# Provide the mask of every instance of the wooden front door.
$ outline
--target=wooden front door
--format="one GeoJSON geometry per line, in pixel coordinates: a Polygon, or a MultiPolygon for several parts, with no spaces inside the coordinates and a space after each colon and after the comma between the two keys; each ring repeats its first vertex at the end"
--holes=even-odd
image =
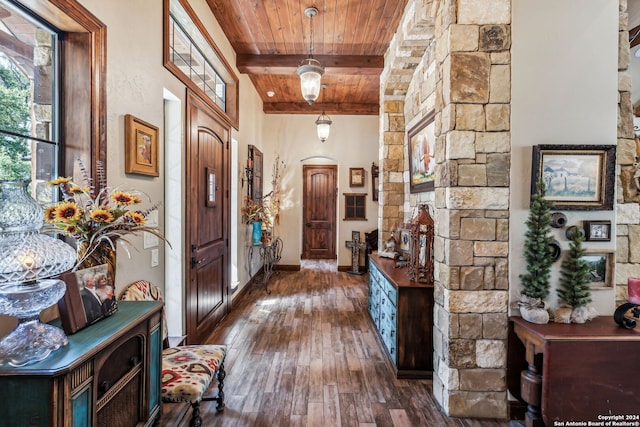
{"type": "Polygon", "coordinates": [[[187,343],[202,343],[209,335],[215,326],[228,312],[229,253],[228,238],[230,211],[229,201],[230,169],[230,130],[211,108],[190,92],[187,93],[187,116],[186,125],[187,131],[186,214],[187,282],[185,300],[187,343]]]}
{"type": "Polygon", "coordinates": [[[336,259],[336,230],[337,166],[333,165],[314,166],[306,164],[303,168],[303,248],[302,259],[336,259]]]}

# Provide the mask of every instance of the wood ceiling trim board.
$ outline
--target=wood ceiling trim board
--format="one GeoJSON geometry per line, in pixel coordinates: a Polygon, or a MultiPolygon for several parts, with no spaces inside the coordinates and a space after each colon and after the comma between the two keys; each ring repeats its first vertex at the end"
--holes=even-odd
{"type": "Polygon", "coordinates": [[[257,30],[259,37],[257,40],[257,51],[262,54],[267,53],[272,53],[276,48],[276,44],[269,17],[269,13],[265,4],[263,7],[250,7],[244,10],[247,17],[247,20],[254,23],[253,27],[257,30]]]}
{"type": "Polygon", "coordinates": [[[330,22],[330,24],[325,26],[326,30],[324,52],[329,55],[340,54],[339,45],[335,40],[339,37],[338,30],[338,22],[341,16],[338,12],[338,0],[325,0],[325,11],[326,21],[330,22]]]}
{"type": "MultiPolygon", "coordinates": [[[[345,44],[348,49],[349,54],[356,55],[360,53],[359,45],[360,45],[359,33],[365,25],[360,24],[355,26],[353,23],[360,23],[362,19],[367,20],[368,18],[365,11],[369,8],[363,8],[362,1],[357,1],[349,0],[350,7],[348,21],[351,25],[348,24],[345,36],[345,44]]],[[[371,2],[367,2],[368,6],[371,2]]]]}
{"type": "MultiPolygon", "coordinates": [[[[307,56],[303,55],[254,55],[238,54],[236,57],[236,66],[241,73],[254,74],[295,74],[297,68],[300,63],[307,56]]],[[[384,56],[378,56],[353,55],[347,56],[324,56],[322,55],[313,57],[319,60],[325,69],[325,74],[355,74],[378,75],[381,73],[384,67],[384,56]]]]}
{"type": "MultiPolygon", "coordinates": [[[[267,114],[306,114],[319,115],[323,110],[322,106],[319,102],[311,105],[304,102],[280,102],[282,103],[263,102],[263,112],[267,114]]],[[[357,103],[325,103],[324,108],[325,113],[329,115],[379,115],[379,106],[377,103],[373,104],[357,103]]]]}
{"type": "Polygon", "coordinates": [[[286,19],[283,21],[281,12],[283,8],[277,0],[264,0],[264,7],[267,12],[267,16],[269,16],[269,27],[273,34],[274,46],[273,50],[267,53],[276,55],[283,52],[283,47],[286,49],[287,40],[284,36],[284,28],[286,24],[286,19]]]}
{"type": "Polygon", "coordinates": [[[369,45],[362,44],[364,51],[371,52],[375,52],[379,54],[384,54],[388,47],[388,41],[384,40],[387,38],[390,39],[393,34],[389,34],[388,25],[393,23],[396,27],[398,20],[397,13],[398,5],[404,2],[396,0],[394,1],[385,1],[382,3],[378,3],[378,7],[374,9],[375,13],[372,17],[371,22],[377,23],[368,27],[362,39],[369,45]],[[383,18],[388,16],[388,20],[383,18]]]}
{"type": "Polygon", "coordinates": [[[224,24],[223,30],[236,53],[251,53],[256,54],[260,53],[255,48],[256,44],[245,15],[242,11],[242,7],[237,0],[228,0],[221,2],[210,0],[206,0],[209,6],[219,24],[224,24]]]}

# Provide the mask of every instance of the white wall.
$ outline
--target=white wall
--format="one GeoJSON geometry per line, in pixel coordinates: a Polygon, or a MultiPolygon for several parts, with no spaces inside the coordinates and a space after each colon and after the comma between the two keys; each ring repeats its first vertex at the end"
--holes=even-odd
{"type": "MultiPolygon", "coordinates": [[[[107,25],[107,130],[108,151],[107,155],[109,184],[138,189],[146,192],[153,201],[161,201],[165,207],[170,204],[184,206],[184,195],[168,191],[165,199],[165,170],[160,168],[160,176],[156,178],[124,174],[124,115],[131,114],[159,127],[161,145],[164,140],[164,109],[163,94],[165,89],[176,96],[183,107],[177,120],[184,125],[185,86],[164,67],[162,61],[162,2],[157,0],[138,0],[133,2],[125,0],[81,0],[82,5],[107,25]]],[[[247,76],[239,74],[234,66],[235,54],[212,14],[205,0],[189,0],[190,4],[240,80],[240,130],[232,129],[232,137],[239,141],[239,153],[246,153],[246,144],[261,145],[263,136],[262,125],[263,117],[261,100],[247,76]]],[[[119,249],[116,281],[117,293],[129,282],[144,278],[164,287],[164,256],[162,248],[159,267],[150,267],[151,251],[142,249],[142,239],[133,238],[130,259],[123,250],[119,249]]],[[[245,262],[244,251],[239,250],[239,265],[245,262]]],[[[163,229],[164,207],[160,207],[160,225],[163,229]]],[[[164,164],[165,151],[161,147],[160,164],[164,164]]],[[[241,273],[240,282],[245,283],[249,278],[241,273]]],[[[240,155],[239,163],[246,161],[246,155],[240,155]]],[[[183,283],[175,283],[169,286],[179,286],[183,283]]],[[[230,235],[236,234],[236,230],[231,230],[230,235]]],[[[182,171],[185,166],[182,158],[182,171]]],[[[184,257],[181,253],[176,258],[184,257]]]]}
{"type": "MultiPolygon", "coordinates": [[[[518,298],[521,288],[518,276],[526,271],[522,255],[525,229],[524,224],[528,215],[531,173],[531,147],[540,144],[617,144],[618,36],[618,2],[607,0],[540,0],[535,2],[514,0],[512,28],[512,133],[510,263],[510,285],[512,301],[518,298]]],[[[615,211],[565,211],[570,226],[584,220],[610,220],[615,225],[615,211]]],[[[614,309],[614,289],[603,291],[592,291],[594,305],[600,314],[611,314],[614,309]]],[[[556,261],[552,274],[552,288],[548,300],[555,307],[557,298],[556,291],[560,261],[556,261]]],[[[585,247],[596,249],[615,249],[615,238],[610,242],[585,242],[585,247]]],[[[564,251],[569,248],[563,227],[553,230],[564,251]]]]}
{"type": "Polygon", "coordinates": [[[303,164],[336,164],[338,168],[338,235],[337,242],[338,264],[344,266],[351,266],[351,251],[345,247],[345,241],[351,241],[351,231],[360,231],[362,240],[365,232],[369,232],[377,228],[378,204],[372,200],[370,167],[374,161],[378,164],[378,116],[330,116],[333,121],[329,138],[324,144],[317,138],[315,121],[318,115],[266,115],[264,124],[265,146],[258,146],[264,153],[264,177],[265,193],[271,190],[271,172],[275,157],[279,155],[286,165],[282,179],[282,204],[281,221],[277,232],[283,240],[283,254],[281,264],[290,265],[299,265],[302,248],[302,174],[303,164]],[[344,193],[363,193],[366,192],[367,221],[344,221],[344,193]],[[349,187],[349,168],[361,167],[366,170],[365,187],[349,187]]]}

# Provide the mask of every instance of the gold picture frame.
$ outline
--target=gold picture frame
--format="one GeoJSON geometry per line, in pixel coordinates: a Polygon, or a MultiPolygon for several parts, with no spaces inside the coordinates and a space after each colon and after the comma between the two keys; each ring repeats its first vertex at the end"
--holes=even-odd
{"type": "Polygon", "coordinates": [[[159,128],[132,115],[128,114],[125,117],[125,172],[157,177],[159,175],[158,160],[159,156],[158,149],[158,138],[159,128]]]}

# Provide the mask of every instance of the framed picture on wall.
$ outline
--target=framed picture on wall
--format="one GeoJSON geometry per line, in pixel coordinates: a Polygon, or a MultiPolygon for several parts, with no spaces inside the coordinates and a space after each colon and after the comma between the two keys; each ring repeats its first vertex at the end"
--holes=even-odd
{"type": "Polygon", "coordinates": [[[435,172],[435,161],[434,157],[435,147],[435,127],[434,120],[436,111],[432,111],[419,122],[409,131],[408,136],[409,165],[410,179],[410,192],[413,193],[434,190],[435,172]]]}
{"type": "Polygon", "coordinates": [[[585,240],[590,241],[611,241],[611,221],[606,220],[604,221],[584,221],[585,240]]]}
{"type": "Polygon", "coordinates": [[[125,117],[125,172],[151,176],[159,176],[158,155],[158,135],[159,131],[157,127],[127,113],[125,117]]]}
{"type": "Polygon", "coordinates": [[[352,187],[361,187],[365,185],[365,172],[364,168],[349,168],[349,185],[352,187]]]}
{"type": "Polygon", "coordinates": [[[589,251],[582,257],[580,259],[586,262],[589,266],[589,275],[590,281],[589,285],[593,288],[609,288],[613,287],[614,275],[614,267],[615,263],[614,258],[614,252],[611,250],[592,250],[594,251],[589,251]]]}
{"type": "Polygon", "coordinates": [[[613,210],[616,147],[612,145],[538,145],[533,147],[532,158],[532,168],[531,195],[536,194],[536,182],[542,177],[546,188],[545,198],[552,203],[552,209],[565,210],[613,210]]]}

